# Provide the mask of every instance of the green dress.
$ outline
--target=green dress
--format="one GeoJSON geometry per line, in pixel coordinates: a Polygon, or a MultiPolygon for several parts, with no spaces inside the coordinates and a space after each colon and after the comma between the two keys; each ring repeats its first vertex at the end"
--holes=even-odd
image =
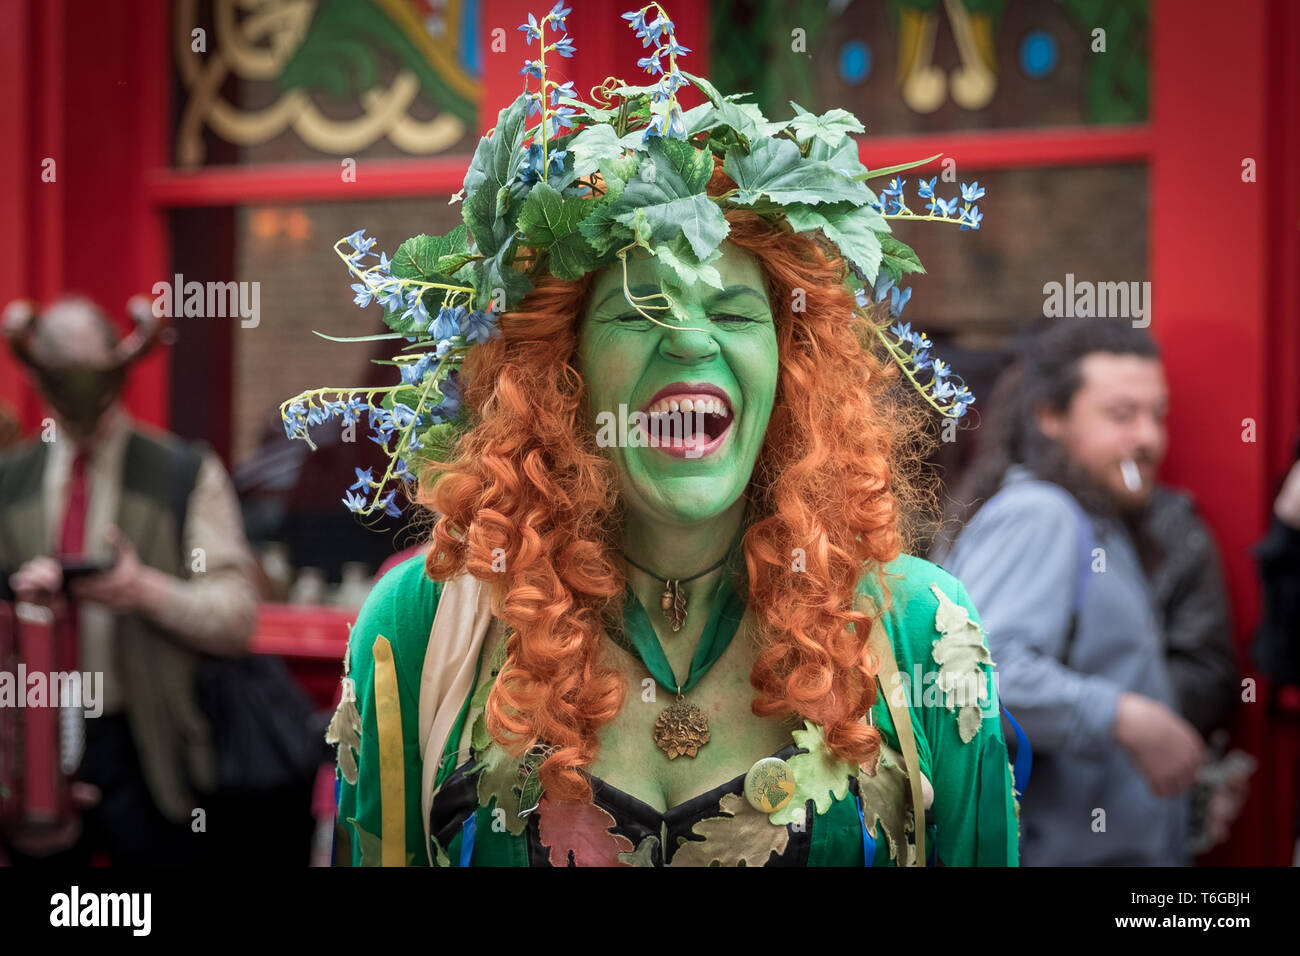
{"type": "MultiPolygon", "coordinates": [[[[547,803],[521,819],[516,808],[537,805],[534,794],[508,790],[508,781],[518,781],[518,760],[507,757],[485,732],[479,716],[500,659],[479,661],[475,693],[465,701],[439,770],[430,818],[431,846],[427,855],[421,807],[422,756],[418,744],[418,699],[423,660],[442,584],[426,577],[421,556],[393,568],[374,586],[352,629],[347,670],[354,687],[361,732],[340,745],[336,864],[379,865],[383,831],[372,647],[380,634],[389,642],[395,667],[402,733],[407,865],[473,865],[682,865],[889,866],[915,855],[907,776],[901,765],[900,745],[884,695],[879,693],[871,715],[886,744],[877,767],[865,769],[840,764],[822,747],[820,729],[808,723],[779,754],[792,768],[799,788],[786,811],[766,818],[743,798],[743,775],[662,813],[596,778],[592,804],[549,814],[547,803]],[[464,733],[475,735],[469,761],[453,766],[464,733]]],[[[932,563],[904,554],[886,566],[889,601],[882,621],[895,653],[902,684],[889,690],[911,715],[920,767],[934,789],[926,827],[929,865],[1017,865],[1019,815],[987,647],[975,609],[960,582],[932,563]]],[[[861,583],[860,592],[881,601],[873,575],[861,583]]]]}

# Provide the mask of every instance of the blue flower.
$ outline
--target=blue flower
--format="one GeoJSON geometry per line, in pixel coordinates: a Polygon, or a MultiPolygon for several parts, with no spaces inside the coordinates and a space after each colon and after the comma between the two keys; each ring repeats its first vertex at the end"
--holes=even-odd
{"type": "Polygon", "coordinates": [[[529,60],[525,60],[524,67],[518,72],[540,80],[543,78],[541,65],[539,61],[529,60]]]}
{"type": "MultiPolygon", "coordinates": [[[[934,365],[934,370],[935,378],[930,387],[932,397],[937,401],[941,401],[956,394],[956,388],[949,382],[943,379],[939,373],[939,367],[944,364],[939,360],[935,360],[934,365]]],[[[950,374],[946,370],[943,375],[950,374]]]]}
{"type": "Polygon", "coordinates": [[[541,30],[533,14],[529,12],[528,17],[529,22],[518,27],[518,30],[526,33],[526,44],[531,46],[531,42],[534,37],[540,39],[542,35],[541,30]]]}
{"type": "Polygon", "coordinates": [[[402,318],[411,318],[419,327],[425,327],[429,320],[429,316],[421,294],[422,290],[418,289],[412,290],[413,295],[409,295],[407,300],[408,306],[403,314],[402,318]]]}
{"type": "Polygon", "coordinates": [[[360,398],[352,397],[345,406],[342,412],[342,417],[345,425],[354,425],[359,419],[360,414],[369,408],[368,404],[360,398]]]}
{"type": "Polygon", "coordinates": [[[660,61],[661,49],[657,49],[649,55],[637,61],[638,67],[651,74],[662,73],[663,71],[660,61]]]}
{"type": "Polygon", "coordinates": [[[944,217],[949,217],[957,210],[957,199],[945,200],[936,197],[937,212],[944,217]]]}
{"type": "Polygon", "coordinates": [[[567,129],[573,127],[573,118],[576,114],[575,110],[566,106],[559,106],[547,117],[548,127],[548,137],[555,137],[561,128],[567,129]]]}
{"type": "Polygon", "coordinates": [[[961,184],[960,189],[962,200],[968,203],[974,203],[985,195],[985,190],[979,186],[977,181],[971,184],[961,184]]]}
{"type": "Polygon", "coordinates": [[[870,302],[870,298],[866,292],[865,288],[859,288],[854,293],[856,304],[860,307],[866,306],[870,302]]]}
{"type": "Polygon", "coordinates": [[[939,359],[935,359],[933,366],[933,372],[936,381],[943,379],[951,375],[951,367],[946,363],[939,359]]]}
{"type": "Polygon", "coordinates": [[[910,287],[901,291],[896,287],[890,289],[890,305],[889,309],[890,313],[893,317],[899,317],[902,310],[910,298],[912,291],[910,287]]]}
{"type": "Polygon", "coordinates": [[[376,240],[373,238],[365,238],[365,229],[360,229],[347,237],[347,241],[357,253],[357,258],[367,253],[374,244],[376,240]]]}
{"type": "Polygon", "coordinates": [[[364,488],[368,489],[374,482],[372,470],[369,466],[364,471],[359,467],[353,467],[358,479],[350,486],[350,490],[360,489],[364,488]]]}
{"type": "Polygon", "coordinates": [[[555,23],[557,27],[563,29],[565,25],[565,18],[572,12],[572,8],[567,8],[563,6],[564,0],[558,0],[545,18],[555,23]]]}
{"type": "Polygon", "coordinates": [[[661,15],[647,25],[646,28],[647,37],[658,42],[662,34],[666,34],[671,35],[675,29],[672,21],[661,15]]]}
{"type": "Polygon", "coordinates": [[[921,198],[933,198],[934,194],[933,191],[937,178],[937,176],[928,181],[923,179],[919,180],[918,193],[921,198]]]}
{"type": "Polygon", "coordinates": [[[374,298],[374,292],[368,285],[361,283],[353,283],[350,288],[356,293],[354,303],[359,306],[365,307],[371,304],[374,298]]]}
{"type": "Polygon", "coordinates": [[[364,496],[358,493],[354,495],[349,490],[341,500],[351,513],[358,513],[366,507],[366,500],[364,496]]]}
{"type": "Polygon", "coordinates": [[[691,52],[692,50],[678,44],[675,37],[670,37],[667,43],[662,49],[670,55],[681,56],[691,52]]]}
{"type": "Polygon", "coordinates": [[[923,371],[931,366],[931,362],[928,349],[921,349],[913,353],[911,358],[914,368],[918,371],[923,371]]]}
{"type": "Polygon", "coordinates": [[[646,30],[646,22],[644,18],[644,10],[629,12],[622,14],[622,18],[630,21],[629,25],[634,31],[635,35],[639,37],[643,36],[646,30]]]}
{"type": "Polygon", "coordinates": [[[560,97],[577,98],[574,82],[569,80],[568,82],[556,86],[551,90],[550,97],[552,106],[558,105],[560,97]]]}
{"type": "Polygon", "coordinates": [[[910,342],[911,334],[910,323],[902,323],[901,321],[892,326],[889,331],[895,335],[901,342],[910,342]]]}
{"type": "Polygon", "coordinates": [[[401,517],[401,510],[393,501],[397,489],[393,489],[383,498],[377,502],[377,506],[382,507],[385,513],[393,517],[401,517]]]}
{"type": "Polygon", "coordinates": [[[913,333],[912,338],[914,346],[918,349],[927,350],[933,347],[933,343],[928,338],[926,333],[923,332],[919,333],[913,333]]]}
{"type": "Polygon", "coordinates": [[[528,110],[527,114],[529,118],[536,114],[542,113],[543,109],[541,93],[530,93],[525,95],[528,102],[528,110]]]}
{"type": "Polygon", "coordinates": [[[881,271],[877,277],[873,291],[874,297],[874,301],[878,303],[884,300],[889,293],[890,289],[894,286],[894,280],[887,272],[881,271]]]}
{"type": "Polygon", "coordinates": [[[444,307],[440,310],[437,317],[428,329],[429,334],[439,341],[449,340],[453,336],[458,334],[465,310],[465,306],[457,306],[453,308],[444,307]]]}
{"type": "Polygon", "coordinates": [[[560,40],[551,45],[550,49],[562,56],[570,59],[574,54],[575,48],[571,39],[565,34],[560,40]]]}
{"type": "Polygon", "coordinates": [[[429,368],[434,360],[434,356],[428,352],[419,357],[415,363],[405,363],[400,366],[401,382],[406,385],[415,385],[422,381],[429,368]]]}
{"type": "Polygon", "coordinates": [[[387,257],[386,252],[382,251],[379,255],[379,261],[374,268],[379,273],[386,276],[390,274],[391,261],[387,257]]]}
{"type": "Polygon", "coordinates": [[[891,179],[887,187],[881,191],[883,195],[900,196],[907,180],[896,177],[891,179]]]}
{"type": "Polygon", "coordinates": [[[493,314],[480,311],[474,311],[462,318],[461,331],[467,341],[477,344],[485,343],[499,332],[493,314]]]}
{"type": "Polygon", "coordinates": [[[959,231],[978,230],[983,217],[982,213],[979,212],[978,207],[973,206],[962,212],[963,221],[959,231]]]}

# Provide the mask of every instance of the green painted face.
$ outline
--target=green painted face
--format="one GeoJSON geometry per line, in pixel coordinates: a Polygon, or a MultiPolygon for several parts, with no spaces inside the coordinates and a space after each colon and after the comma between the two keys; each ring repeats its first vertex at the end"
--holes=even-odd
{"type": "MultiPolygon", "coordinates": [[[[622,266],[609,267],[597,278],[582,320],[579,358],[598,439],[619,467],[624,501],[631,510],[654,520],[684,525],[717,517],[737,502],[748,485],[768,425],[778,380],[778,351],[774,321],[761,270],[753,257],[726,241],[717,267],[723,290],[700,283],[687,290],[669,287],[675,303],[671,311],[646,309],[670,329],[641,317],[624,298],[622,266]]],[[[672,280],[671,269],[636,249],[627,266],[627,285],[634,296],[654,295],[672,280]]]]}

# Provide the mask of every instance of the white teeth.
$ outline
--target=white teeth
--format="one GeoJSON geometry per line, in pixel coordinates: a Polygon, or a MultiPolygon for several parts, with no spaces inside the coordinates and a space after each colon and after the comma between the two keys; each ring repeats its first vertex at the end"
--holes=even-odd
{"type": "Polygon", "coordinates": [[[705,398],[686,398],[678,400],[665,399],[655,403],[647,408],[646,412],[651,415],[663,415],[671,413],[696,414],[711,414],[721,416],[727,415],[727,405],[723,400],[713,397],[705,398]]]}

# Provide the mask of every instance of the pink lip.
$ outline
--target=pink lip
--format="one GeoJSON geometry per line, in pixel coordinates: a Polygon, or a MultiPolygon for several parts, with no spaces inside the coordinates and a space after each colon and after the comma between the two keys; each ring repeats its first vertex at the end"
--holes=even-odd
{"type": "Polygon", "coordinates": [[[659,400],[678,394],[693,395],[708,395],[722,399],[727,404],[728,408],[733,408],[732,401],[725,391],[718,386],[708,383],[693,385],[682,382],[674,382],[662,388],[657,392],[640,407],[643,412],[659,400]]]}
{"type": "Polygon", "coordinates": [[[733,416],[721,434],[704,444],[697,443],[696,439],[685,440],[669,438],[669,444],[660,444],[642,425],[638,426],[646,437],[648,445],[673,458],[699,460],[717,451],[725,442],[733,430],[736,419],[731,399],[723,389],[711,383],[691,384],[683,382],[674,382],[662,388],[641,406],[643,412],[659,401],[675,395],[701,396],[705,395],[721,399],[733,416]]]}

